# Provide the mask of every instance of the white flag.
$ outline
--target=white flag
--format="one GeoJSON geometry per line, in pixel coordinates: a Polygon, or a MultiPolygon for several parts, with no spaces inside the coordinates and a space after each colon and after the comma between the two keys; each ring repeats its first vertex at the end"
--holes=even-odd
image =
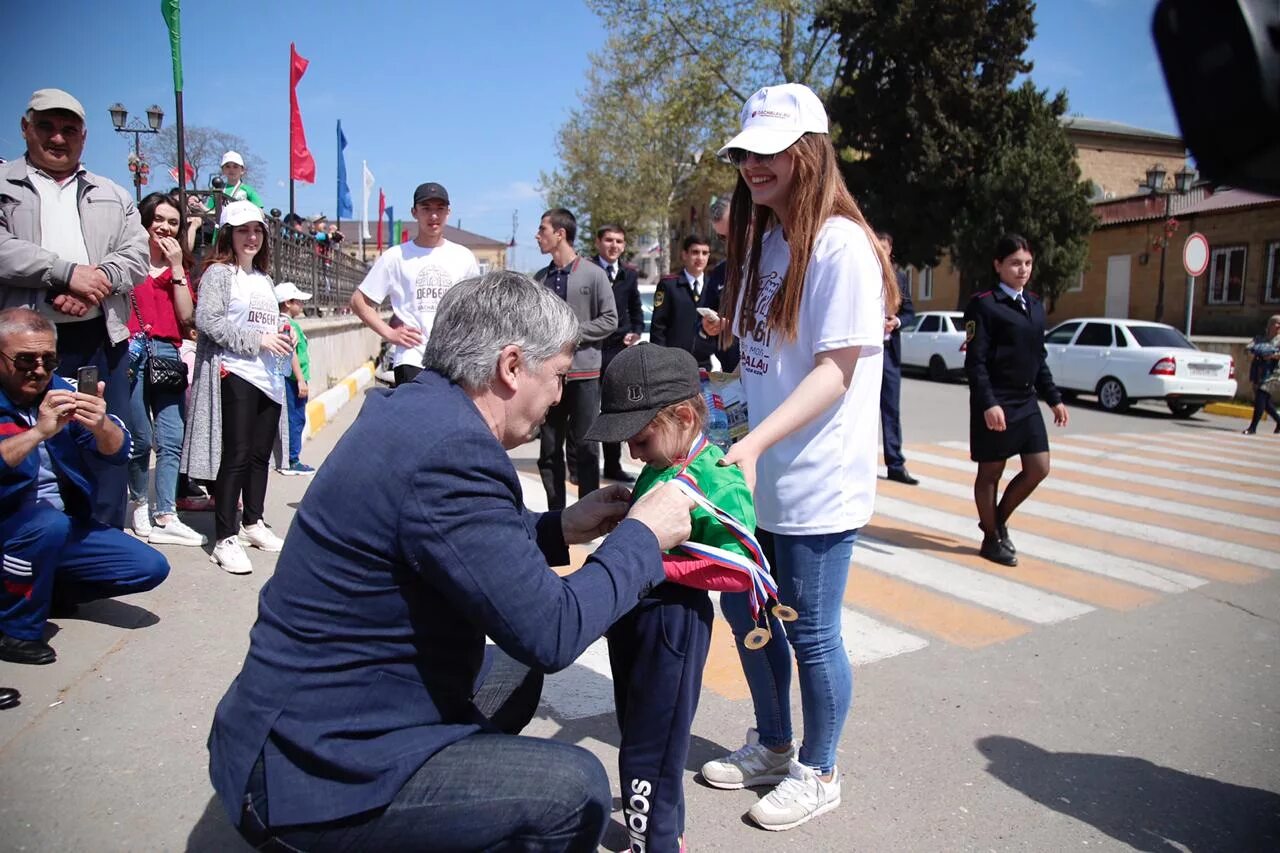
{"type": "Polygon", "coordinates": [[[363,173],[363,210],[361,239],[370,239],[370,234],[368,228],[368,211],[370,194],[375,184],[375,180],[374,176],[367,167],[367,161],[362,161],[363,173]]]}

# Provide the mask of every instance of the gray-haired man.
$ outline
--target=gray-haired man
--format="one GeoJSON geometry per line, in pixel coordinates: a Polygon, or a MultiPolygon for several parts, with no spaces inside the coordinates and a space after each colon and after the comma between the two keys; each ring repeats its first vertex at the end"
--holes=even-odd
{"type": "MultiPolygon", "coordinates": [[[[95,365],[106,384],[105,397],[108,413],[127,418],[130,394],[127,352],[129,300],[133,286],[148,274],[148,239],[130,194],[117,184],[85,170],[80,161],[86,137],[84,108],[73,96],[59,89],[40,89],[31,96],[20,127],[27,146],[24,157],[0,166],[0,308],[21,306],[35,309],[58,326],[59,375],[73,378],[80,366],[95,365]]],[[[127,468],[97,466],[98,488],[93,517],[110,526],[123,528],[126,506],[127,468]]]]}

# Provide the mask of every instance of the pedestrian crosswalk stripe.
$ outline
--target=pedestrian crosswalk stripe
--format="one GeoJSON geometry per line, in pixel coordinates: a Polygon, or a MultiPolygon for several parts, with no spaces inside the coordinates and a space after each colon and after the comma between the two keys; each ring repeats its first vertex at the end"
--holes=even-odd
{"type": "Polygon", "coordinates": [[[869,537],[860,537],[854,553],[854,563],[1021,619],[1039,624],[1049,624],[1077,617],[1093,611],[1092,607],[1049,593],[914,551],[909,551],[891,543],[869,537]]]}
{"type": "Polygon", "coordinates": [[[1189,445],[1165,434],[1155,434],[1151,436],[1135,436],[1129,437],[1089,434],[1072,434],[1072,440],[1085,442],[1091,445],[1101,445],[1137,451],[1156,449],[1162,454],[1216,463],[1225,462],[1243,466],[1251,471],[1268,470],[1280,472],[1280,463],[1269,464],[1257,454],[1253,454],[1254,458],[1226,450],[1215,443],[1210,447],[1208,442],[1203,440],[1194,445],[1189,445]]]}
{"type": "Polygon", "coordinates": [[[542,696],[542,702],[554,709],[556,717],[568,720],[585,718],[613,712],[615,707],[613,685],[606,641],[602,638],[591,644],[572,665],[559,673],[551,674],[545,678],[542,696]]]}
{"type": "MultiPolygon", "coordinates": [[[[1220,558],[1237,563],[1244,572],[1230,573],[1216,579],[1251,582],[1261,579],[1262,574],[1251,570],[1255,567],[1279,567],[1268,565],[1277,562],[1272,552],[1222,539],[1204,537],[1178,529],[1135,522],[1108,514],[1078,509],[1041,499],[1038,491],[1019,507],[1015,516],[1016,525],[1020,516],[1031,515],[1076,525],[1084,529],[1142,540],[1148,547],[1169,548],[1194,552],[1216,560],[1220,558]]],[[[921,481],[922,488],[964,501],[971,500],[972,489],[946,480],[930,478],[921,481]]],[[[1207,563],[1202,560],[1190,560],[1187,570],[1193,573],[1207,563]]]]}
{"type": "MultiPolygon", "coordinates": [[[[1262,570],[1226,559],[1199,555],[1159,543],[1143,541],[1090,528],[1087,535],[1089,545],[1108,560],[1126,558],[1209,579],[1241,583],[1255,582],[1263,576],[1262,570]]],[[[1081,527],[1032,513],[1023,513],[1021,508],[1011,524],[1011,535],[1020,548],[1023,535],[1027,532],[1041,535],[1062,544],[1082,540],[1081,527]]],[[[887,482],[883,490],[885,495],[910,499],[967,519],[973,518],[972,498],[967,493],[961,498],[941,494],[941,488],[920,492],[915,488],[887,482]]],[[[1054,553],[1037,552],[1039,556],[1061,562],[1054,553]]]]}
{"type": "MultiPolygon", "coordinates": [[[[1219,488],[1201,483],[1194,483],[1189,486],[1188,482],[1133,471],[1123,472],[1112,467],[1060,458],[1054,454],[1051,464],[1053,471],[1051,478],[1066,472],[1068,477],[1081,482],[1092,483],[1121,490],[1132,490],[1155,496],[1167,495],[1172,491],[1182,500],[1197,502],[1204,497],[1216,498],[1229,503],[1213,502],[1208,505],[1228,510],[1236,510],[1272,519],[1276,496],[1260,495],[1228,488],[1219,488]],[[1155,489],[1139,489],[1135,486],[1147,486],[1155,489]]],[[[968,445],[961,442],[943,442],[932,446],[933,452],[945,451],[957,458],[968,459],[968,445]]]]}
{"type": "Polygon", "coordinates": [[[1262,447],[1266,447],[1268,443],[1274,441],[1269,435],[1263,434],[1252,436],[1243,435],[1239,432],[1233,430],[1228,432],[1216,431],[1212,435],[1214,442],[1233,447],[1245,451],[1255,451],[1262,447]]]}
{"type": "Polygon", "coordinates": [[[1234,466],[1220,465],[1213,467],[1204,467],[1163,457],[1156,448],[1149,449],[1142,456],[1087,446],[1069,439],[1055,439],[1052,444],[1054,454],[1065,452],[1102,460],[1108,465],[1117,464],[1134,465],[1143,468],[1157,467],[1166,472],[1182,474],[1199,482],[1202,477],[1219,481],[1221,485],[1242,487],[1251,486],[1261,489],[1280,489],[1280,476],[1274,477],[1258,476],[1256,472],[1234,466]]]}
{"type": "MultiPolygon", "coordinates": [[[[1102,575],[1164,592],[1175,593],[1205,585],[1204,579],[1147,562],[1113,554],[1105,551],[1073,544],[1065,538],[1055,539],[1019,529],[1013,532],[1019,555],[1026,554],[1084,571],[1102,575]]],[[[972,515],[960,516],[881,494],[877,496],[876,511],[884,516],[903,519],[972,540],[976,529],[972,515]]],[[[1078,530],[1071,539],[1081,539],[1078,530]]]]}
{"type": "Polygon", "coordinates": [[[1005,641],[1026,634],[1029,630],[1028,626],[990,611],[919,586],[855,565],[850,571],[844,602],[862,611],[870,611],[878,617],[966,648],[977,648],[1005,641]]]}
{"type": "Polygon", "coordinates": [[[1024,554],[1019,555],[1018,565],[1010,567],[991,562],[979,556],[975,542],[900,520],[887,521],[877,518],[862,529],[865,535],[900,545],[913,551],[931,553],[948,562],[1007,578],[1018,583],[1043,589],[1056,594],[1092,605],[1117,610],[1130,610],[1156,600],[1160,596],[1157,592],[1086,572],[1062,566],[1024,554]]]}
{"type": "MultiPolygon", "coordinates": [[[[1176,529],[1214,539],[1224,538],[1268,551],[1280,551],[1280,522],[1267,522],[1255,517],[1242,517],[1210,509],[1131,494],[1122,494],[1077,483],[1052,475],[1035,490],[1032,500],[1104,514],[1120,519],[1176,529]]],[[[940,479],[972,487],[975,464],[925,454],[913,454],[911,460],[912,469],[921,478],[940,479]],[[948,464],[934,464],[925,458],[948,464]]],[[[1017,472],[1017,461],[1012,459],[1004,479],[1011,479],[1017,472]]]]}

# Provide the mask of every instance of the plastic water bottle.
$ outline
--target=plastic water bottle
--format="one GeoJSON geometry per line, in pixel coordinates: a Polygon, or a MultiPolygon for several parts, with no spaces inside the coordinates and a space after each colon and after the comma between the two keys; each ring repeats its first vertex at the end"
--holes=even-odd
{"type": "Polygon", "coordinates": [[[704,369],[699,370],[702,393],[708,409],[707,435],[709,441],[727,453],[732,445],[732,441],[730,436],[728,419],[722,399],[712,391],[708,372],[704,369]]]}
{"type": "MultiPolygon", "coordinates": [[[[284,355],[272,354],[272,361],[271,366],[273,374],[283,377],[287,377],[292,375],[292,351],[288,354],[284,355]]],[[[280,325],[278,330],[281,335],[288,335],[291,328],[290,319],[288,315],[280,314],[280,325]]]]}

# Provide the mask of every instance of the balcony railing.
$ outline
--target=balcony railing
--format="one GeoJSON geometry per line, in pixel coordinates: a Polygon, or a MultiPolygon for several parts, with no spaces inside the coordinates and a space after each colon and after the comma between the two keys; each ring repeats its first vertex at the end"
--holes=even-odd
{"type": "Polygon", "coordinates": [[[311,236],[294,232],[285,228],[279,220],[268,217],[273,280],[277,283],[291,281],[302,290],[314,294],[308,305],[307,315],[327,316],[349,312],[349,305],[352,294],[363,280],[368,270],[367,265],[342,251],[339,244],[320,243],[311,236]]]}

